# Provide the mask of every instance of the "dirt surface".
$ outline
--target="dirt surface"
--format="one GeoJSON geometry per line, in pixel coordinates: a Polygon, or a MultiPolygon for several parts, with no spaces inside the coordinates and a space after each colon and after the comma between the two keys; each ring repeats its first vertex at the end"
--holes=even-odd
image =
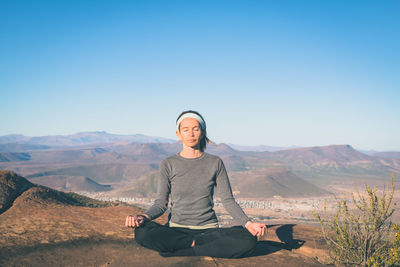
{"type": "Polygon", "coordinates": [[[316,260],[293,251],[289,248],[285,249],[283,244],[279,242],[269,241],[260,241],[253,256],[251,257],[239,259],[226,259],[206,257],[176,257],[164,258],[160,256],[155,252],[144,248],[136,244],[134,240],[82,240],[78,241],[66,242],[51,245],[47,244],[31,247],[7,249],[0,250],[0,265],[3,266],[324,266],[316,260]]]}
{"type": "Polygon", "coordinates": [[[144,266],[323,266],[322,262],[327,262],[328,257],[324,248],[325,244],[319,235],[317,229],[307,226],[285,224],[281,225],[268,226],[269,232],[263,239],[258,242],[255,252],[251,257],[239,259],[228,259],[205,257],[177,257],[163,258],[156,252],[137,245],[130,230],[127,237],[115,240],[90,238],[45,244],[38,244],[31,246],[20,246],[4,247],[0,249],[0,266],[133,266],[137,265],[144,266]]]}
{"type": "MultiPolygon", "coordinates": [[[[325,245],[316,227],[290,224],[268,225],[268,233],[258,243],[254,254],[250,257],[239,259],[226,259],[207,257],[179,257],[163,258],[156,252],[144,248],[136,244],[132,229],[124,226],[126,215],[142,213],[142,209],[132,206],[124,205],[92,208],[81,206],[79,202],[74,205],[62,202],[68,198],[60,198],[58,193],[33,187],[28,189],[16,198],[11,207],[0,215],[0,266],[170,266],[315,266],[321,266],[328,258],[324,249],[325,245]]],[[[165,223],[167,219],[165,215],[155,221],[165,223]]]]}
{"type": "Polygon", "coordinates": [[[126,215],[140,213],[140,210],[136,208],[125,206],[98,208],[79,207],[68,205],[49,204],[45,205],[41,204],[28,206],[17,199],[13,207],[0,215],[0,247],[11,246],[30,246],[40,244],[45,244],[63,242],[73,240],[93,238],[96,239],[123,239],[132,237],[132,233],[124,225],[126,215]]]}

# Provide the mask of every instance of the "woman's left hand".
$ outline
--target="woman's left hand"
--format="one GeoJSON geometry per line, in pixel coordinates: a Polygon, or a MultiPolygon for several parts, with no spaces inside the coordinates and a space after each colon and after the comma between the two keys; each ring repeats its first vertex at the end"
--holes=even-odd
{"type": "Polygon", "coordinates": [[[266,225],[265,224],[249,221],[245,224],[245,228],[254,236],[260,237],[264,235],[267,231],[266,225]]]}

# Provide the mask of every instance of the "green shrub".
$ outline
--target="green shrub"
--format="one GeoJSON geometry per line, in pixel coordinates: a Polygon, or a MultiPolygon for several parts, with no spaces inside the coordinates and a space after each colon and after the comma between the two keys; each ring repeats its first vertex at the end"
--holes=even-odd
{"type": "Polygon", "coordinates": [[[387,254],[381,255],[373,255],[368,262],[368,265],[371,266],[375,267],[382,266],[399,266],[400,264],[400,225],[398,224],[393,224],[393,240],[390,246],[390,248],[387,254]]]}
{"type": "MultiPolygon", "coordinates": [[[[394,183],[394,175],[392,175],[390,192],[384,189],[380,197],[376,188],[371,188],[367,185],[365,185],[367,196],[364,196],[357,191],[357,194],[352,194],[352,201],[350,206],[347,201],[336,198],[337,204],[337,208],[336,212],[332,217],[322,218],[318,213],[314,211],[314,215],[321,224],[322,233],[327,243],[329,250],[331,256],[336,265],[347,266],[395,266],[400,263],[400,251],[399,230],[398,226],[392,227],[392,223],[389,220],[394,211],[392,200],[395,188],[394,183]],[[397,233],[392,233],[397,230],[397,233]]],[[[326,216],[326,204],[323,209],[326,216]]]]}

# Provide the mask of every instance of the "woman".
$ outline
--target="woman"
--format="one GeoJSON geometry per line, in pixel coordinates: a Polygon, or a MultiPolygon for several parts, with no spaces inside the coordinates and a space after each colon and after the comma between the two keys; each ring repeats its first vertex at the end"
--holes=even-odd
{"type": "Polygon", "coordinates": [[[161,161],[157,197],[154,204],[143,214],[132,216],[127,216],[125,226],[134,227],[136,242],[143,246],[157,251],[163,256],[208,256],[230,258],[236,258],[250,255],[255,248],[257,237],[263,236],[266,230],[265,224],[253,222],[248,218],[233,198],[229,180],[222,160],[218,157],[204,152],[206,145],[209,141],[206,130],[206,124],[203,118],[198,112],[189,110],[181,113],[176,122],[176,135],[182,143],[182,151],[161,161]],[[213,209],[213,200],[214,186],[218,190],[224,207],[241,226],[228,228],[218,228],[218,223],[216,215],[213,209]],[[168,225],[161,225],[150,221],[160,216],[167,210],[169,197],[171,197],[171,210],[168,225]]]}

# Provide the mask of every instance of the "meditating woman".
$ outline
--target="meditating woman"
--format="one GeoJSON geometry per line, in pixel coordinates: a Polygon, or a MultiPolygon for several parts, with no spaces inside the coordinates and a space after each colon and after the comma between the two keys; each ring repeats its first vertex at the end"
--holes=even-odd
{"type": "Polygon", "coordinates": [[[143,246],[158,251],[161,256],[208,256],[228,258],[238,258],[250,255],[256,246],[257,237],[263,236],[266,230],[265,224],[253,222],[249,219],[234,199],[227,173],[222,160],[217,156],[209,154],[204,151],[209,141],[206,130],[206,124],[203,118],[198,112],[189,110],[181,113],[176,122],[176,135],[182,143],[182,149],[180,153],[171,156],[163,160],[160,165],[160,171],[157,194],[157,198],[152,206],[143,214],[131,216],[127,216],[125,226],[135,227],[135,238],[137,243],[143,246]],[[215,186],[224,207],[229,213],[241,226],[226,228],[219,228],[217,217],[214,210],[213,196],[215,186]],[[161,225],[151,221],[163,214],[167,210],[170,197],[171,201],[168,225],[161,225]]]}

